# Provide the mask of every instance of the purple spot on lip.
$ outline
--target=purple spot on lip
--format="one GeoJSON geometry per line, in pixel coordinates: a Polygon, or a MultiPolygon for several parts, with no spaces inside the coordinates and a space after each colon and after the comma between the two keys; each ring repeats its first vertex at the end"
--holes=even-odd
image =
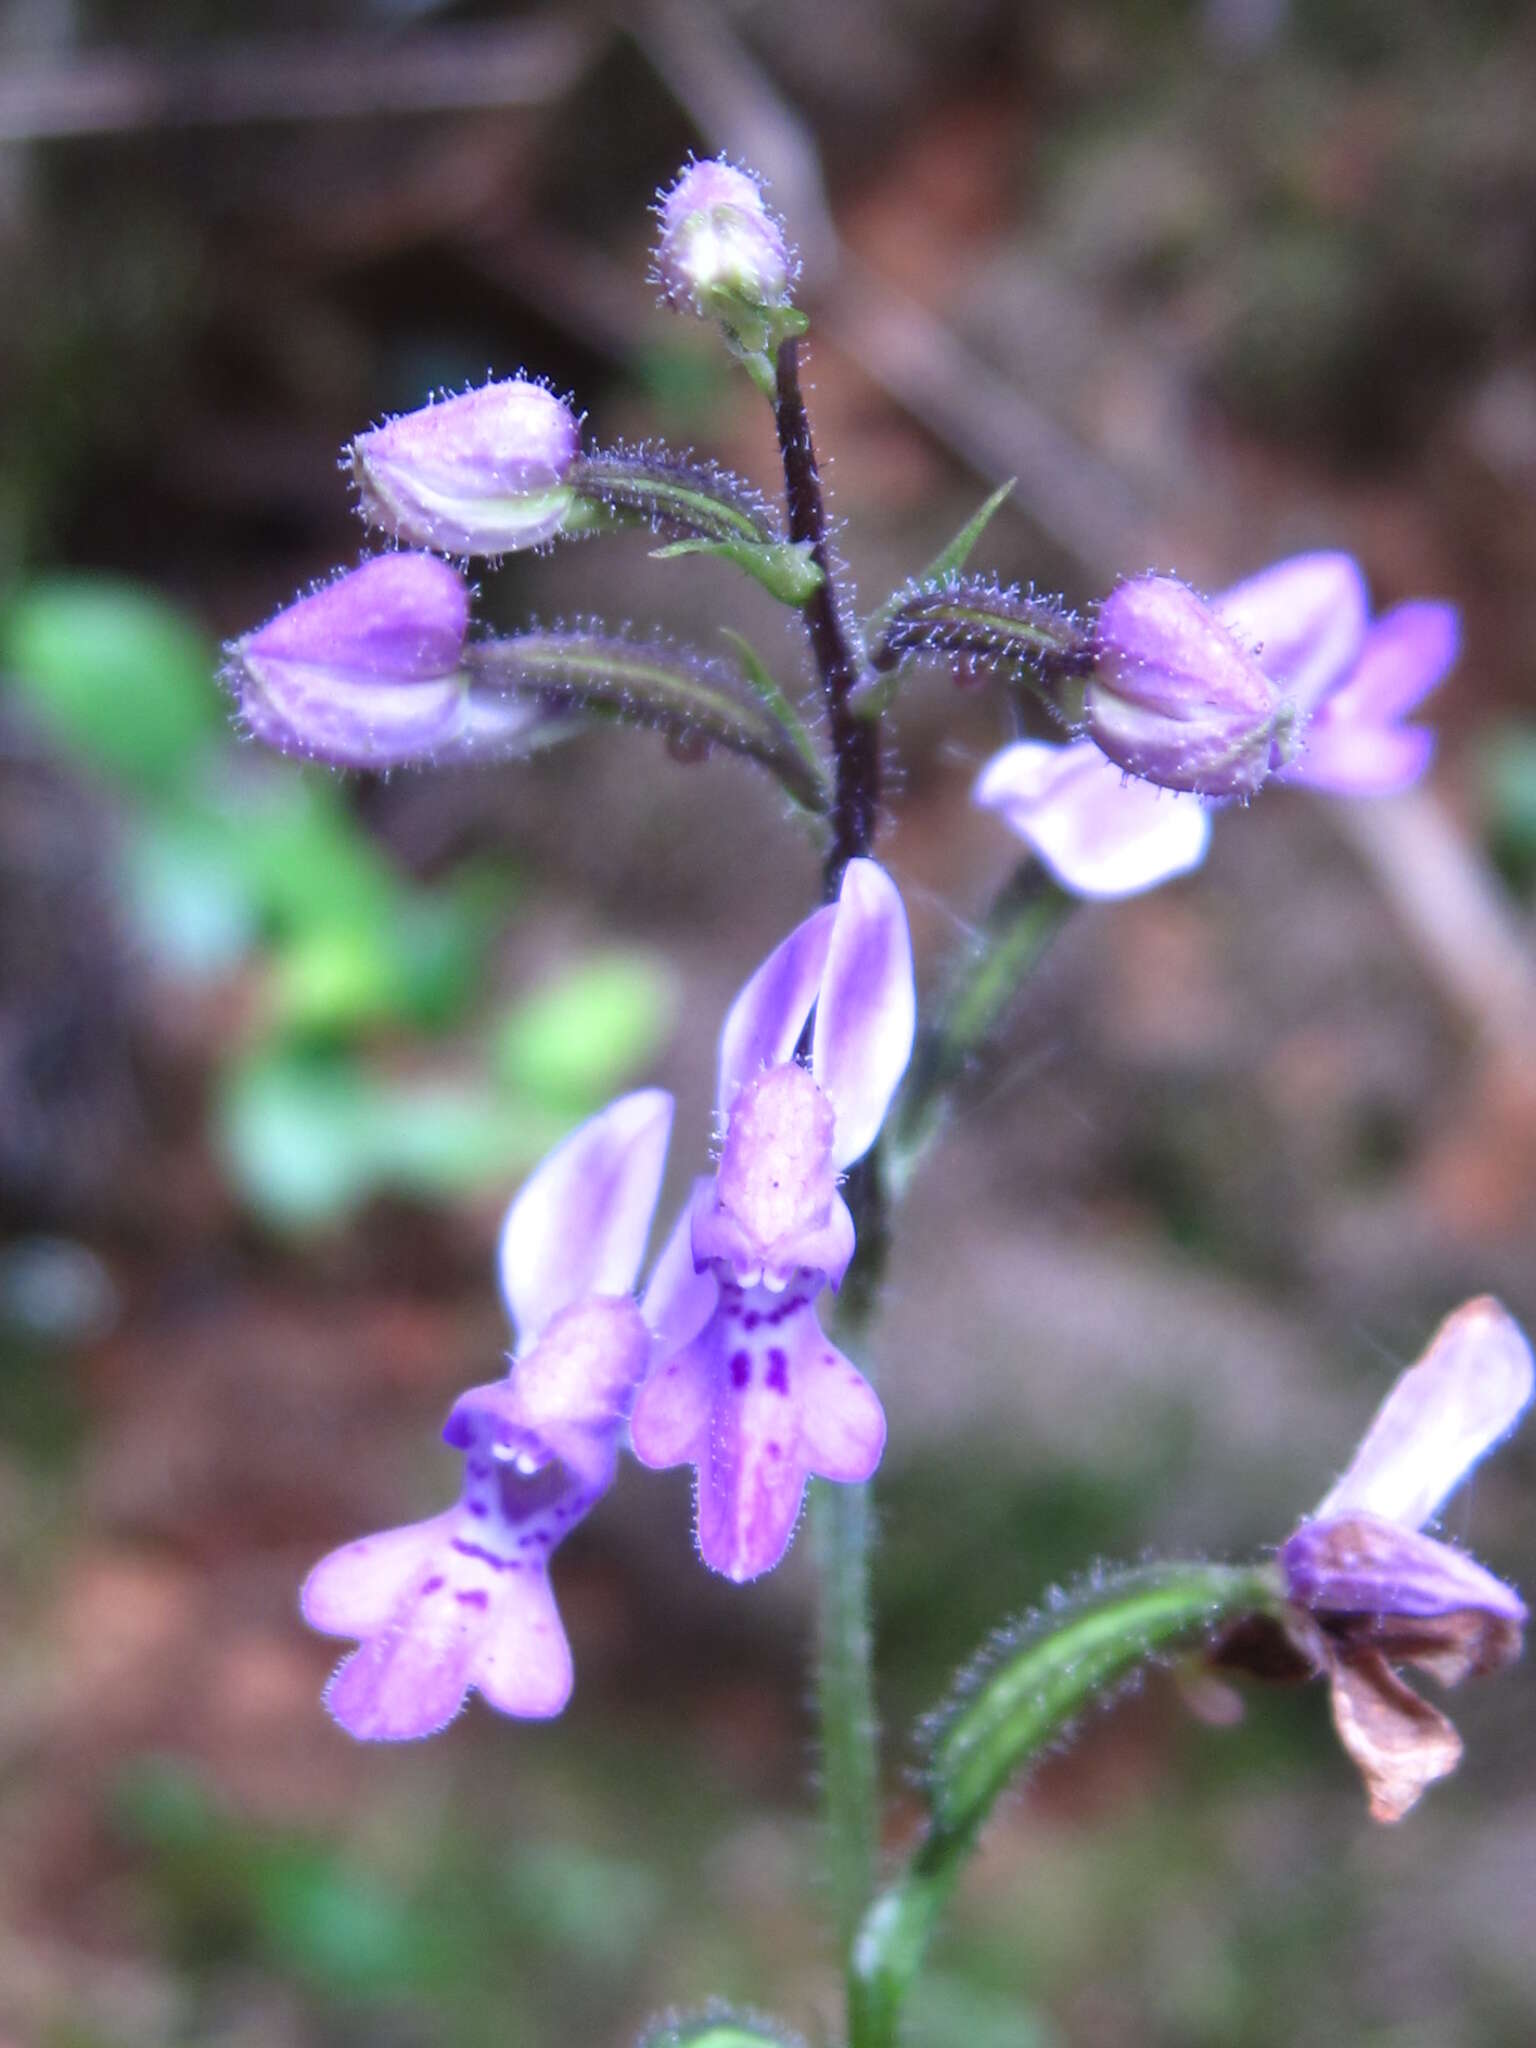
{"type": "Polygon", "coordinates": [[[478,1501],[469,1501],[466,1505],[470,1515],[477,1518],[484,1518],[489,1512],[488,1506],[484,1502],[478,1501]]]}
{"type": "Polygon", "coordinates": [[[441,1589],[445,1582],[442,1575],[435,1575],[425,1582],[421,1590],[423,1596],[432,1594],[441,1589]]]}
{"type": "Polygon", "coordinates": [[[483,1589],[478,1588],[459,1592],[455,1597],[459,1604],[483,1610],[488,1606],[488,1593],[483,1589]]]}
{"type": "Polygon", "coordinates": [[[786,1352],[779,1348],[773,1348],[768,1355],[769,1367],[765,1383],[771,1391],[784,1395],[788,1393],[788,1361],[786,1352]]]}
{"type": "Polygon", "coordinates": [[[766,1447],[768,1456],[776,1460],[782,1456],[782,1446],[776,1441],[769,1441],[766,1447]]]}
{"type": "Polygon", "coordinates": [[[738,1351],[730,1357],[729,1368],[732,1385],[738,1389],[745,1388],[749,1382],[751,1365],[749,1354],[745,1351],[738,1351]]]}
{"type": "Polygon", "coordinates": [[[742,1318],[744,1327],[749,1331],[756,1329],[761,1319],[759,1311],[747,1311],[742,1318]]]}
{"type": "Polygon", "coordinates": [[[497,1571],[507,1568],[509,1560],[490,1550],[457,1538],[452,1543],[453,1550],[462,1555],[490,1564],[497,1571]]]}

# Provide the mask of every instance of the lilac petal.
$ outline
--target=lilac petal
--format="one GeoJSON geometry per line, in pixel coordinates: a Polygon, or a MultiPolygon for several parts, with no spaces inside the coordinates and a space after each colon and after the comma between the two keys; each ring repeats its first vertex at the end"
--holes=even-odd
{"type": "Polygon", "coordinates": [[[1305,1522],[1281,1548],[1280,1561],[1292,1600],[1314,1612],[1385,1617],[1436,1617],[1476,1611],[1521,1624],[1526,1618],[1526,1607],[1517,1592],[1460,1550],[1417,1531],[1364,1513],[1305,1522]]]}
{"type": "Polygon", "coordinates": [[[383,768],[433,757],[458,744],[466,722],[468,679],[462,668],[469,609],[469,589],[453,569],[427,555],[402,553],[376,557],[292,605],[256,632],[232,644],[225,673],[238,698],[240,712],[250,732],[277,750],[347,766],[383,768]]]}
{"type": "Polygon", "coordinates": [[[840,1171],[861,1158],[875,1140],[892,1097],[910,1060],[915,1030],[915,989],[910,933],[900,893],[886,872],[872,860],[856,859],[845,870],[813,1027],[812,1072],[837,1113],[831,1163],[840,1171]]]}
{"type": "Polygon", "coordinates": [[[1364,642],[1369,611],[1368,594],[1359,566],[1346,553],[1320,552],[1291,557],[1228,589],[1215,600],[1215,609],[1244,644],[1257,649],[1262,670],[1280,687],[1299,712],[1309,712],[1348,674],[1364,642]]]}
{"type": "Polygon", "coordinates": [[[819,1349],[806,1351],[801,1362],[801,1444],[810,1472],[831,1481],[856,1484],[870,1479],[879,1465],[886,1439],[886,1421],[878,1396],[863,1375],[825,1339],[819,1349]]]}
{"type": "Polygon", "coordinates": [[[708,1176],[697,1179],[656,1261],[641,1304],[642,1317],[653,1334],[653,1356],[661,1361],[688,1345],[708,1321],[716,1303],[718,1288],[713,1273],[696,1268],[693,1247],[693,1212],[699,1203],[713,1201],[713,1182],[708,1176]]]}
{"type": "Polygon", "coordinates": [[[1331,702],[1303,732],[1300,752],[1276,773],[1277,780],[1344,797],[1371,797],[1395,794],[1413,785],[1424,774],[1435,752],[1436,736],[1429,728],[1401,725],[1374,725],[1331,716],[1331,702]]]}
{"type": "Polygon", "coordinates": [[[561,483],[579,451],[579,425],[571,409],[543,386],[522,378],[503,380],[428,405],[358,436],[350,449],[364,516],[370,523],[410,543],[444,552],[487,554],[537,546],[558,534],[570,509],[571,494],[561,483]]]}
{"type": "Polygon", "coordinates": [[[293,604],[239,644],[247,655],[342,671],[354,676],[398,682],[430,682],[458,671],[469,617],[469,590],[461,575],[429,554],[404,552],[377,555],[293,604]]]}
{"type": "Polygon", "coordinates": [[[973,802],[996,812],[1032,849],[1061,886],[1082,898],[1110,900],[1141,892],[1198,866],[1206,854],[1211,830],[1209,811],[1195,799],[1125,776],[1087,739],[1064,747],[1021,741],[992,757],[974,786],[973,802]]]}
{"type": "Polygon", "coordinates": [[[1438,684],[1457,658],[1460,644],[1460,619],[1453,605],[1418,600],[1400,605],[1382,616],[1369,628],[1359,658],[1348,678],[1329,699],[1326,708],[1329,721],[1347,719],[1362,724],[1389,725],[1411,712],[1438,684]]]}
{"type": "Polygon", "coordinates": [[[666,1091],[649,1089],[623,1096],[583,1124],[542,1161],[512,1204],[502,1229],[499,1258],[502,1291],[522,1347],[535,1343],[547,1323],[561,1309],[589,1295],[624,1295],[635,1285],[661,1184],[674,1105],[666,1091]]]}
{"type": "Polygon", "coordinates": [[[421,1625],[414,1616],[410,1625],[375,1633],[339,1665],[324,1694],[324,1704],[339,1724],[359,1740],[414,1740],[442,1731],[463,1709],[470,1681],[470,1668],[475,1650],[475,1619],[451,1600],[439,1603],[432,1627],[421,1625]]]}
{"type": "Polygon", "coordinates": [[[309,1574],[300,1593],[301,1612],[309,1626],[324,1634],[365,1637],[385,1627],[427,1555],[448,1537],[457,1511],[451,1510],[428,1520],[365,1537],[329,1553],[309,1574]]]}
{"type": "Polygon", "coordinates": [[[714,1350],[702,1342],[703,1334],[659,1365],[640,1390],[630,1419],[631,1446],[638,1461],[651,1469],[664,1469],[683,1463],[701,1463],[707,1456],[714,1392],[714,1350]]]}
{"type": "Polygon", "coordinates": [[[1530,1347],[1508,1311],[1486,1295],[1465,1304],[1442,1323],[1421,1360],[1398,1379],[1369,1428],[1348,1470],[1315,1510],[1315,1522],[1366,1513],[1414,1530],[1426,1522],[1481,1458],[1512,1428],[1530,1401],[1536,1375],[1530,1347]]]}
{"type": "Polygon", "coordinates": [[[496,1710],[523,1718],[549,1718],[561,1712],[571,1696],[574,1677],[570,1649],[546,1572],[532,1565],[509,1579],[496,1597],[496,1624],[481,1641],[470,1670],[470,1681],[496,1710]]]}
{"type": "Polygon", "coordinates": [[[721,1036],[716,1109],[726,1116],[741,1085],[767,1067],[781,1065],[792,1057],[820,988],[838,908],[830,904],[807,918],[771,953],[743,987],[730,1008],[721,1036]]]}

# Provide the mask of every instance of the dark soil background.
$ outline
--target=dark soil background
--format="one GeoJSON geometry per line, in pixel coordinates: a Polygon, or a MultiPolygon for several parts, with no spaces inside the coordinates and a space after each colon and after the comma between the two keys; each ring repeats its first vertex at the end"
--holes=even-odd
{"type": "MultiPolygon", "coordinates": [[[[1464,609],[1465,657],[1434,708],[1444,748],[1424,791],[1355,811],[1281,791],[1221,818],[1202,874],[1138,902],[1078,913],[898,1221],[892,1282],[870,1355],[891,1415],[877,1572],[892,1846],[915,1824],[906,1730],[989,1626],[1096,1559],[1175,1548],[1236,1557],[1275,1541],[1329,1483],[1382,1392],[1448,1308],[1487,1288],[1536,1326],[1536,17],[1510,0],[1084,0],[836,0],[555,7],[0,0],[0,1557],[0,2041],[63,2048],[542,2048],[630,2041],[650,2013],[723,1992],[833,2039],[839,1990],[816,1879],[807,1558],[740,1592],[692,1560],[684,1478],[630,1472],[559,1560],[579,1689],[558,1725],[516,1726],[475,1707],[445,1738],[403,1751],[350,1746],[317,1706],[333,1649],[302,1629],[294,1589],[324,1548],[435,1507],[455,1484],[439,1421],[505,1345],[490,1256],[505,1199],[554,1133],[638,1075],[677,1089],[676,1193],[707,1155],[713,1034],[731,990],[814,897],[815,856],[744,766],[675,762],[651,736],[606,732],[506,771],[342,782],[261,760],[226,730],[215,649],[363,545],[335,455],[358,427],[444,387],[527,366],[575,395],[600,441],[660,431],[774,486],[770,422],[706,332],[658,312],[646,281],[649,198],[689,149],[726,149],[762,169],[804,247],[813,409],[845,555],[867,605],[926,560],[998,479],[1020,479],[978,559],[1084,602],[1123,570],[1171,566],[1209,587],[1305,546],[1358,553],[1380,602],[1440,594],[1464,609]]],[[[1468,1761],[1402,1828],[1373,1830],[1315,1691],[1249,1696],[1241,1725],[1210,1727],[1166,1673],[1091,1725],[999,1817],[936,1952],[914,2043],[1067,2048],[1493,2048],[1536,2033],[1536,1748],[1528,1670],[1456,1697],[1468,1761]]],[[[903,695],[886,857],[909,895],[924,986],[1010,866],[1012,846],[965,798],[1008,720],[997,696],[930,671],[903,695]]],[[[737,624],[803,688],[794,632],[723,566],[654,562],[630,539],[511,562],[483,587],[489,615],[655,620],[704,643],[737,624]]],[[[1449,1526],[1503,1574],[1536,1586],[1536,1437],[1527,1431],[1453,1507],[1449,1526]]]]}

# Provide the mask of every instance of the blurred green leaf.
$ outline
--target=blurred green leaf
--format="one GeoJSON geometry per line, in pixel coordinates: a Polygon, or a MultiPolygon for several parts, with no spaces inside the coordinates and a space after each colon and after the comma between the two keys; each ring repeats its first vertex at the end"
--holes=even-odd
{"type": "Polygon", "coordinates": [[[500,1023],[495,1042],[495,1069],[505,1081],[544,1101],[556,1103],[593,1102],[611,1093],[655,1054],[670,1028],[676,1005],[676,988],[663,964],[653,955],[630,951],[607,953],[581,963],[516,1006],[500,1023]]]}
{"type": "Polygon", "coordinates": [[[209,644],[177,608],[135,584],[102,577],[70,574],[25,585],[0,611],[0,665],[47,729],[78,758],[140,792],[163,792],[183,784],[198,750],[226,724],[209,644]]]}
{"type": "Polygon", "coordinates": [[[161,969],[194,981],[229,973],[247,956],[257,939],[257,911],[232,834],[207,819],[172,809],[141,814],[126,840],[123,881],[132,918],[142,940],[161,969]]]}
{"type": "Polygon", "coordinates": [[[227,1077],[216,1109],[221,1147],[234,1183],[255,1209],[280,1228],[301,1229],[335,1222],[377,1190],[392,1189],[419,1195],[452,1195],[483,1185],[511,1184],[564,1133],[572,1118],[538,1103],[499,1094],[483,1084],[430,1079],[404,1081],[375,1076],[354,1060],[280,1051],[260,1053],[236,1065],[227,1077]]]}
{"type": "Polygon", "coordinates": [[[589,1965],[620,1971],[638,1960],[664,1909],[654,1870],[568,1842],[520,1848],[510,1859],[505,1878],[507,1902],[522,1927],[543,1946],[563,1948],[589,1965]]]}
{"type": "Polygon", "coordinates": [[[153,1854],[162,1899],[189,1954],[205,1964],[221,1949],[263,1951],[278,1968],[333,1996],[378,1998],[416,1987],[427,1971],[425,1927],[408,1900],[390,1894],[320,1841],[262,1828],[227,1813],[193,1773],[171,1759],[145,1758],[122,1775],[113,1802],[118,1828],[153,1854]]]}

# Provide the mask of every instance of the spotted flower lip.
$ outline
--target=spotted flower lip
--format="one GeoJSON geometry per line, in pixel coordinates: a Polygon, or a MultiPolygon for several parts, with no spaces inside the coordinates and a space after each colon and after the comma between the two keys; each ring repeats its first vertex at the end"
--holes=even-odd
{"type": "Polygon", "coordinates": [[[652,1335],[632,1297],[661,1184],[672,1117],[672,1099],[657,1089],[622,1097],[566,1138],[532,1175],[509,1210],[499,1246],[502,1288],[519,1341],[509,1377],[461,1395],[444,1426],[444,1440],[464,1456],[464,1478],[459,1503],[426,1521],[361,1539],[330,1554],[309,1574],[300,1599],[306,1620],[321,1633],[359,1638],[360,1647],[340,1665],[326,1694],[327,1706],[345,1731],[363,1740],[408,1740],[437,1732],[456,1716],[472,1688],[504,1714],[542,1718],[561,1712],[573,1687],[570,1651],[548,1579],[549,1557],[611,1484],[630,1403],[652,1357],[652,1335]]]}
{"type": "Polygon", "coordinates": [[[564,480],[579,452],[580,425],[571,407],[540,383],[522,377],[499,380],[396,417],[357,436],[348,450],[366,521],[406,544],[451,554],[498,555],[543,544],[558,535],[574,500],[564,480]]]}
{"type": "Polygon", "coordinates": [[[1225,591],[1212,602],[1219,617],[1244,643],[1256,649],[1257,661],[1294,712],[1293,742],[1275,768],[1276,779],[1340,796],[1375,796],[1395,793],[1418,781],[1434,756],[1435,735],[1404,721],[1441,681],[1459,654],[1459,620],[1454,606],[1436,601],[1409,601],[1372,620],[1366,583],[1357,562],[1341,552],[1319,552],[1288,558],[1225,591]]]}
{"type": "Polygon", "coordinates": [[[1392,1822],[1410,1811],[1427,1785],[1456,1767],[1462,1744],[1448,1720],[1409,1688],[1392,1667],[1415,1664],[1448,1685],[1498,1668],[1518,1655],[1527,1608],[1517,1592],[1459,1549],[1423,1532],[1423,1526],[1493,1446],[1513,1428],[1531,1401],[1536,1370],[1526,1337],[1498,1302],[1484,1296],[1466,1304],[1443,1323],[1421,1360],[1401,1376],[1376,1415],[1347,1471],[1280,1549],[1278,1563],[1295,1622],[1297,1645],[1330,1679],[1335,1722],[1344,1745],[1363,1773],[1375,1818],[1392,1822]]]}
{"type": "Polygon", "coordinates": [[[973,787],[972,802],[999,815],[1069,893],[1090,900],[1113,900],[1141,893],[1198,867],[1206,854],[1211,832],[1210,810],[1197,800],[1125,775],[1090,739],[1063,746],[1020,740],[990,759],[973,787]]]}
{"type": "Polygon", "coordinates": [[[910,937],[899,892],[871,860],[855,860],[847,868],[838,900],[805,920],[763,963],[738,995],[722,1031],[717,1099],[725,1130],[717,1174],[697,1183],[659,1261],[643,1309],[658,1337],[653,1369],[635,1402],[630,1431],[636,1457],[654,1468],[689,1463],[697,1473],[697,1537],[705,1563],[740,1583],[777,1565],[790,1543],[810,1475],[854,1483],[871,1477],[883,1451],[886,1421],[874,1389],[821,1331],[815,1303],[826,1287],[839,1285],[854,1250],[854,1225],[835,1178],[871,1147],[911,1053],[915,1015],[910,937]],[[794,1058],[809,1025],[812,1045],[808,1067],[794,1058]]]}

